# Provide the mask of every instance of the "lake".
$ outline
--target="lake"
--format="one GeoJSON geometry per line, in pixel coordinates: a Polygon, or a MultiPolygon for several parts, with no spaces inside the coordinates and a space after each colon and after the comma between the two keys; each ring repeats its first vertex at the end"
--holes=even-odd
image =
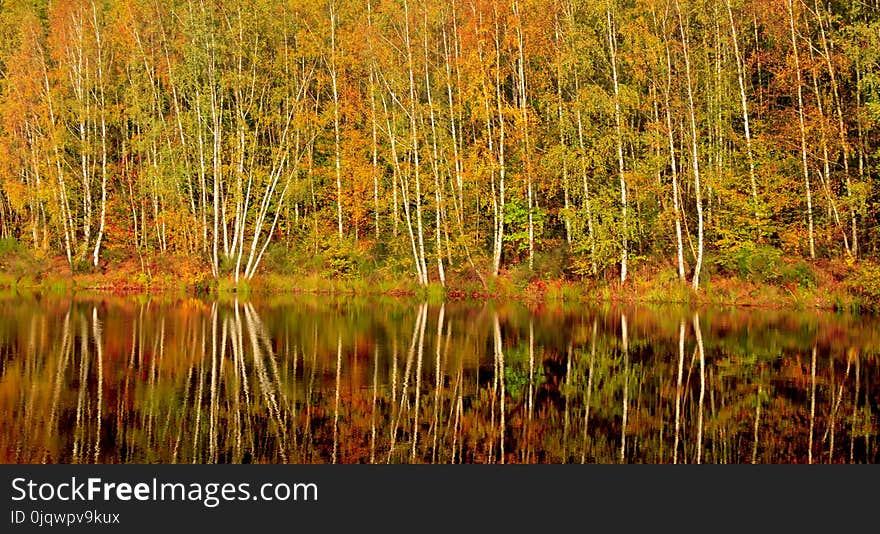
{"type": "Polygon", "coordinates": [[[517,302],[457,301],[427,304],[407,299],[345,297],[321,295],[283,295],[214,300],[185,297],[23,294],[5,293],[0,300],[0,460],[5,463],[829,463],[875,463],[879,462],[880,320],[876,316],[760,309],[553,304],[530,306],[517,302]]]}

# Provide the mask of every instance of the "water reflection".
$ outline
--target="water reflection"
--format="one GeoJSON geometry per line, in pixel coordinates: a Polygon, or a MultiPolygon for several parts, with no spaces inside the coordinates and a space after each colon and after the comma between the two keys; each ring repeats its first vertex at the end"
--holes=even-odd
{"type": "Polygon", "coordinates": [[[523,463],[566,462],[719,463],[875,463],[879,460],[877,411],[880,400],[880,332],[876,319],[857,316],[769,311],[557,307],[530,310],[519,304],[450,303],[435,305],[389,300],[289,297],[248,301],[11,295],[0,298],[0,458],[3,462],[330,463],[523,463]]]}

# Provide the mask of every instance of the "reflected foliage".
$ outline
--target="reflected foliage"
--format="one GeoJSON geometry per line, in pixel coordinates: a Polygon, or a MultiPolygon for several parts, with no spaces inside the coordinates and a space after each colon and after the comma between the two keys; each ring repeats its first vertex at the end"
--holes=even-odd
{"type": "Polygon", "coordinates": [[[526,307],[518,303],[451,303],[431,305],[411,301],[303,296],[281,296],[244,302],[86,296],[8,295],[0,299],[0,461],[14,463],[580,463],[876,463],[880,459],[878,409],[880,402],[880,331],[876,317],[739,309],[621,308],[526,307]]]}

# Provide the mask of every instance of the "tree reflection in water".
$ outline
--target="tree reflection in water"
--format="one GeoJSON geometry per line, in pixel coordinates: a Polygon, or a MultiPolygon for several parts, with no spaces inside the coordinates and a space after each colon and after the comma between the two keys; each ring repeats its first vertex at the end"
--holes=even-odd
{"type": "Polygon", "coordinates": [[[533,310],[516,303],[449,303],[433,305],[408,301],[301,297],[222,301],[79,296],[12,295],[0,298],[0,416],[0,461],[15,463],[163,462],[174,463],[562,463],[566,462],[713,463],[876,463],[880,390],[880,323],[875,318],[821,313],[719,309],[546,307],[533,310]]]}

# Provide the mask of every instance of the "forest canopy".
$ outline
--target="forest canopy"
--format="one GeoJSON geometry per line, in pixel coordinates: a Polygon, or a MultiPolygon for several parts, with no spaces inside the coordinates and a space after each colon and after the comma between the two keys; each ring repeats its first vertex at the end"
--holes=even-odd
{"type": "Polygon", "coordinates": [[[655,259],[670,262],[679,277],[698,289],[706,253],[739,259],[757,250],[770,257],[876,259],[880,240],[880,134],[880,3],[800,0],[646,0],[598,2],[574,0],[329,0],[240,0],[0,0],[0,238],[14,239],[41,257],[63,256],[72,270],[89,269],[122,257],[173,253],[201,259],[214,278],[252,279],[267,256],[286,252],[300,258],[331,248],[369,249],[425,286],[460,271],[487,278],[514,264],[536,268],[543,258],[562,250],[567,273],[625,281],[633,265],[655,259]]]}

